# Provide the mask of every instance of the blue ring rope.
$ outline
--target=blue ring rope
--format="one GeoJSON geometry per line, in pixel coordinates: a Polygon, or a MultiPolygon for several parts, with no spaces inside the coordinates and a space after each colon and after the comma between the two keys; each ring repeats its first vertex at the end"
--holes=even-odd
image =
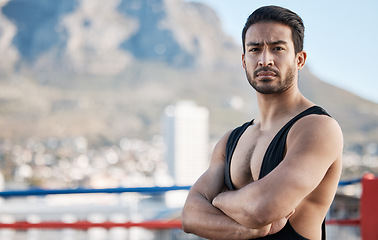
{"type": "Polygon", "coordinates": [[[26,190],[6,191],[0,192],[0,197],[11,197],[32,196],[40,196],[54,194],[54,195],[59,194],[72,194],[95,193],[120,193],[133,192],[151,194],[156,194],[165,192],[169,191],[180,190],[189,190],[191,186],[174,186],[170,187],[149,187],[127,188],[116,188],[94,189],[79,188],[73,189],[50,189],[52,190],[46,189],[32,189],[26,190]]]}
{"type": "Polygon", "coordinates": [[[350,185],[361,182],[361,178],[357,179],[354,179],[345,181],[341,181],[339,182],[339,186],[343,186],[350,185]]]}
{"type": "MultiPolygon", "coordinates": [[[[8,198],[11,197],[37,196],[41,196],[53,194],[53,195],[62,194],[75,194],[98,193],[128,193],[133,192],[137,193],[154,194],[160,194],[168,191],[183,190],[189,190],[191,186],[173,186],[169,187],[148,187],[126,188],[115,188],[93,189],[80,188],[72,189],[36,189],[20,190],[6,191],[0,192],[0,197],[8,198]]],[[[361,182],[361,179],[352,179],[354,180],[340,181],[338,186],[344,186],[353,184],[361,182]]]]}

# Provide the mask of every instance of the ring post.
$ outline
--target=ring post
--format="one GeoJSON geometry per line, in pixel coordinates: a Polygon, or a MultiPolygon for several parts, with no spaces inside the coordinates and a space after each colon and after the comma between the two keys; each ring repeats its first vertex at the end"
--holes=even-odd
{"type": "Polygon", "coordinates": [[[363,240],[377,240],[378,238],[378,196],[378,179],[373,174],[369,173],[363,176],[362,181],[362,192],[360,204],[361,224],[361,235],[363,240]]]}

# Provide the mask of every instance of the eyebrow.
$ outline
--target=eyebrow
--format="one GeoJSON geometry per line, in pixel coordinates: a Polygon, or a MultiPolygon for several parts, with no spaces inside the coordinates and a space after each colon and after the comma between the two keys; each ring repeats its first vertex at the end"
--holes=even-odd
{"type": "MultiPolygon", "coordinates": [[[[279,40],[271,42],[266,42],[267,45],[272,45],[287,44],[287,42],[283,40],[279,40]]],[[[248,46],[260,46],[264,45],[264,42],[249,42],[245,45],[248,46]]]]}

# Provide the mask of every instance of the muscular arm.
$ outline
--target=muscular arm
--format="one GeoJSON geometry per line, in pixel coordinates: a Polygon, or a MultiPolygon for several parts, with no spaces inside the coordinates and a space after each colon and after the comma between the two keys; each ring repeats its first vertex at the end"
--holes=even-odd
{"type": "Polygon", "coordinates": [[[189,233],[193,233],[199,236],[211,239],[247,239],[259,237],[278,231],[285,225],[287,219],[281,219],[274,224],[268,224],[258,229],[253,229],[245,227],[238,223],[234,220],[212,205],[213,199],[225,188],[224,181],[225,154],[226,144],[229,134],[226,134],[215,147],[212,157],[209,169],[203,174],[193,186],[190,191],[182,213],[182,223],[184,231],[189,233]]]}
{"type": "Polygon", "coordinates": [[[311,116],[298,121],[289,134],[287,140],[287,152],[281,164],[265,177],[244,187],[237,191],[233,191],[222,193],[213,199],[213,205],[220,209],[226,214],[239,223],[246,227],[257,228],[281,218],[297,207],[299,203],[315,189],[320,183],[331,166],[335,162],[341,160],[340,156],[342,151],[343,140],[341,131],[335,120],[325,116],[311,116]]]}

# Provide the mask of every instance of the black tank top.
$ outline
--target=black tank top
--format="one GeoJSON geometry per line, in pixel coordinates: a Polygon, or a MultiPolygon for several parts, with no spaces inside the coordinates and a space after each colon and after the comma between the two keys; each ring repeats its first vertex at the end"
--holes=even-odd
{"type": "MultiPolygon", "coordinates": [[[[276,135],[268,147],[264,156],[261,167],[259,175],[259,180],[265,176],[269,173],[283,160],[285,149],[286,143],[286,139],[289,131],[294,124],[300,119],[305,116],[313,114],[324,115],[330,116],[325,110],[318,106],[313,106],[302,112],[289,121],[276,135]]],[[[229,190],[236,190],[231,180],[230,171],[231,159],[237,144],[241,136],[248,127],[253,124],[253,120],[233,130],[229,137],[227,144],[226,151],[225,178],[225,184],[229,190]]],[[[284,228],[280,231],[275,234],[266,236],[258,239],[277,239],[281,240],[285,239],[294,240],[302,240],[306,239],[295,231],[292,227],[289,221],[288,221],[284,228]]],[[[325,221],[323,221],[322,228],[322,239],[325,240],[325,221]]]]}

